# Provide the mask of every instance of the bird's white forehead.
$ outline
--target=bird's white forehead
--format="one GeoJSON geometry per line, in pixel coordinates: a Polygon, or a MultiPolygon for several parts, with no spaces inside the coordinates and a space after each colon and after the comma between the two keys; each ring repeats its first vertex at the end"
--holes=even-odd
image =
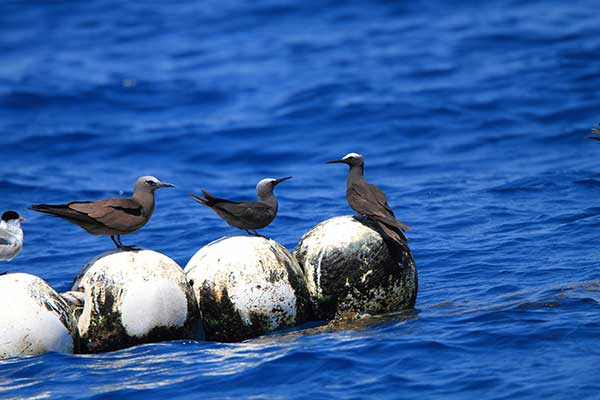
{"type": "Polygon", "coordinates": [[[273,178],[265,178],[258,182],[257,186],[260,186],[269,183],[275,182],[277,180],[273,178]]]}
{"type": "Polygon", "coordinates": [[[139,178],[138,177],[138,181],[146,181],[150,180],[156,182],[160,182],[159,179],[153,176],[143,176],[139,178]]]}
{"type": "Polygon", "coordinates": [[[363,156],[357,153],[349,153],[342,158],[343,159],[347,159],[353,157],[361,157],[363,156]]]}

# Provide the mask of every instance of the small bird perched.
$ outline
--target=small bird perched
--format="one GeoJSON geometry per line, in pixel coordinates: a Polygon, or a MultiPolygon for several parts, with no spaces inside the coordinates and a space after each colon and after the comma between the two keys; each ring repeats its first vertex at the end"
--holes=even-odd
{"type": "Polygon", "coordinates": [[[347,182],[346,197],[351,208],[355,211],[377,222],[378,224],[391,241],[387,242],[393,256],[401,256],[401,252],[407,249],[407,240],[404,231],[410,229],[409,227],[397,220],[391,208],[388,204],[386,195],[376,186],[368,183],[364,177],[364,159],[360,154],[354,153],[349,153],[341,159],[329,161],[326,163],[342,163],[347,164],[350,168],[347,178],[347,182]]]}
{"type": "Polygon", "coordinates": [[[20,253],[23,245],[23,231],[20,223],[26,220],[14,211],[7,211],[3,213],[0,223],[0,260],[10,261],[20,253]]]}
{"type": "Polygon", "coordinates": [[[155,206],[155,197],[154,193],[157,189],[165,187],[174,187],[173,184],[162,182],[152,176],[141,176],[135,183],[133,195],[128,198],[111,198],[95,201],[75,202],[59,205],[48,205],[42,204],[34,205],[29,209],[63,218],[94,235],[110,235],[111,239],[118,249],[127,250],[135,250],[135,246],[124,246],[121,241],[120,235],[133,233],[143,227],[151,217],[155,206]]]}
{"type": "Polygon", "coordinates": [[[265,227],[271,223],[277,214],[278,208],[278,203],[274,195],[273,191],[275,187],[282,182],[292,178],[291,176],[278,179],[268,178],[260,181],[256,186],[256,190],[258,201],[252,202],[236,202],[215,197],[206,191],[202,190],[204,197],[192,194],[193,200],[210,208],[231,226],[240,229],[244,230],[249,234],[260,236],[255,230],[265,227]]]}

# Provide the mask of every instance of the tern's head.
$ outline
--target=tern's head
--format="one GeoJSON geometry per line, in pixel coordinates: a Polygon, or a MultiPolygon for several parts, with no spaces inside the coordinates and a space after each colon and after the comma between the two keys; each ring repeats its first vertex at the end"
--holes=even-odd
{"type": "Polygon", "coordinates": [[[344,163],[350,166],[351,167],[356,166],[360,166],[364,165],[364,159],[362,155],[355,153],[350,153],[338,160],[335,160],[329,161],[326,163],[344,163]]]}
{"type": "Polygon", "coordinates": [[[23,222],[25,219],[18,214],[17,212],[13,211],[7,211],[3,213],[1,220],[7,226],[16,226],[16,227],[20,226],[20,222],[23,222]]]}
{"type": "Polygon", "coordinates": [[[174,185],[166,182],[162,182],[155,177],[151,176],[143,176],[138,178],[135,184],[134,192],[150,192],[152,193],[158,189],[164,187],[174,187],[174,185]]]}
{"type": "Polygon", "coordinates": [[[292,178],[290,175],[289,177],[279,178],[280,179],[268,178],[264,179],[259,182],[256,187],[256,190],[258,197],[263,197],[261,196],[267,195],[273,192],[274,188],[280,183],[287,180],[292,178]]]}

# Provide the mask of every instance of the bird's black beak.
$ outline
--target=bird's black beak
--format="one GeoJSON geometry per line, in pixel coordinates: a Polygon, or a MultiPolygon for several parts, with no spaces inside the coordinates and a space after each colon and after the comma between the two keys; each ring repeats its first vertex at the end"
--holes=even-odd
{"type": "Polygon", "coordinates": [[[170,183],[164,182],[160,182],[157,184],[158,188],[169,187],[174,188],[175,186],[175,185],[170,183]]]}
{"type": "Polygon", "coordinates": [[[273,182],[274,186],[278,185],[279,183],[283,182],[292,178],[293,177],[290,176],[286,177],[277,179],[273,182]]]}
{"type": "Polygon", "coordinates": [[[325,162],[328,164],[339,163],[346,163],[345,160],[341,159],[337,160],[333,160],[325,162]]]}

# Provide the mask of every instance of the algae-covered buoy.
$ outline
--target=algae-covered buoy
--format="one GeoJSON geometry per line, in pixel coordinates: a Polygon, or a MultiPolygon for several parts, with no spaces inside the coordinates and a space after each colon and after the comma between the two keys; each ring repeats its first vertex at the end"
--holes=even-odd
{"type": "Polygon", "coordinates": [[[211,340],[229,342],[238,341],[257,336],[274,330],[294,326],[309,320],[310,302],[305,279],[297,262],[287,249],[273,240],[255,236],[232,236],[217,240],[200,249],[191,259],[185,268],[188,279],[192,282],[202,316],[206,339],[211,340]]]}
{"type": "Polygon", "coordinates": [[[196,322],[198,316],[196,299],[182,269],[169,257],[150,250],[130,251],[115,250],[103,254],[90,261],[80,272],[74,282],[71,291],[62,295],[73,304],[80,300],[73,292],[83,292],[83,308],[78,310],[78,326],[82,352],[90,353],[115,350],[143,343],[180,339],[195,338],[196,322]]]}
{"type": "Polygon", "coordinates": [[[12,273],[0,276],[0,358],[17,356],[43,354],[50,351],[67,353],[71,353],[75,350],[76,326],[70,307],[43,279],[32,275],[21,273],[12,273]]]}
{"type": "Polygon", "coordinates": [[[416,267],[411,253],[406,251],[399,263],[393,260],[376,224],[371,223],[368,219],[360,221],[351,216],[342,216],[329,219],[317,225],[302,237],[293,253],[296,257],[306,276],[309,290],[315,306],[318,319],[329,319],[350,313],[363,314],[375,314],[400,310],[413,307],[416,300],[418,283],[416,267]]]}

